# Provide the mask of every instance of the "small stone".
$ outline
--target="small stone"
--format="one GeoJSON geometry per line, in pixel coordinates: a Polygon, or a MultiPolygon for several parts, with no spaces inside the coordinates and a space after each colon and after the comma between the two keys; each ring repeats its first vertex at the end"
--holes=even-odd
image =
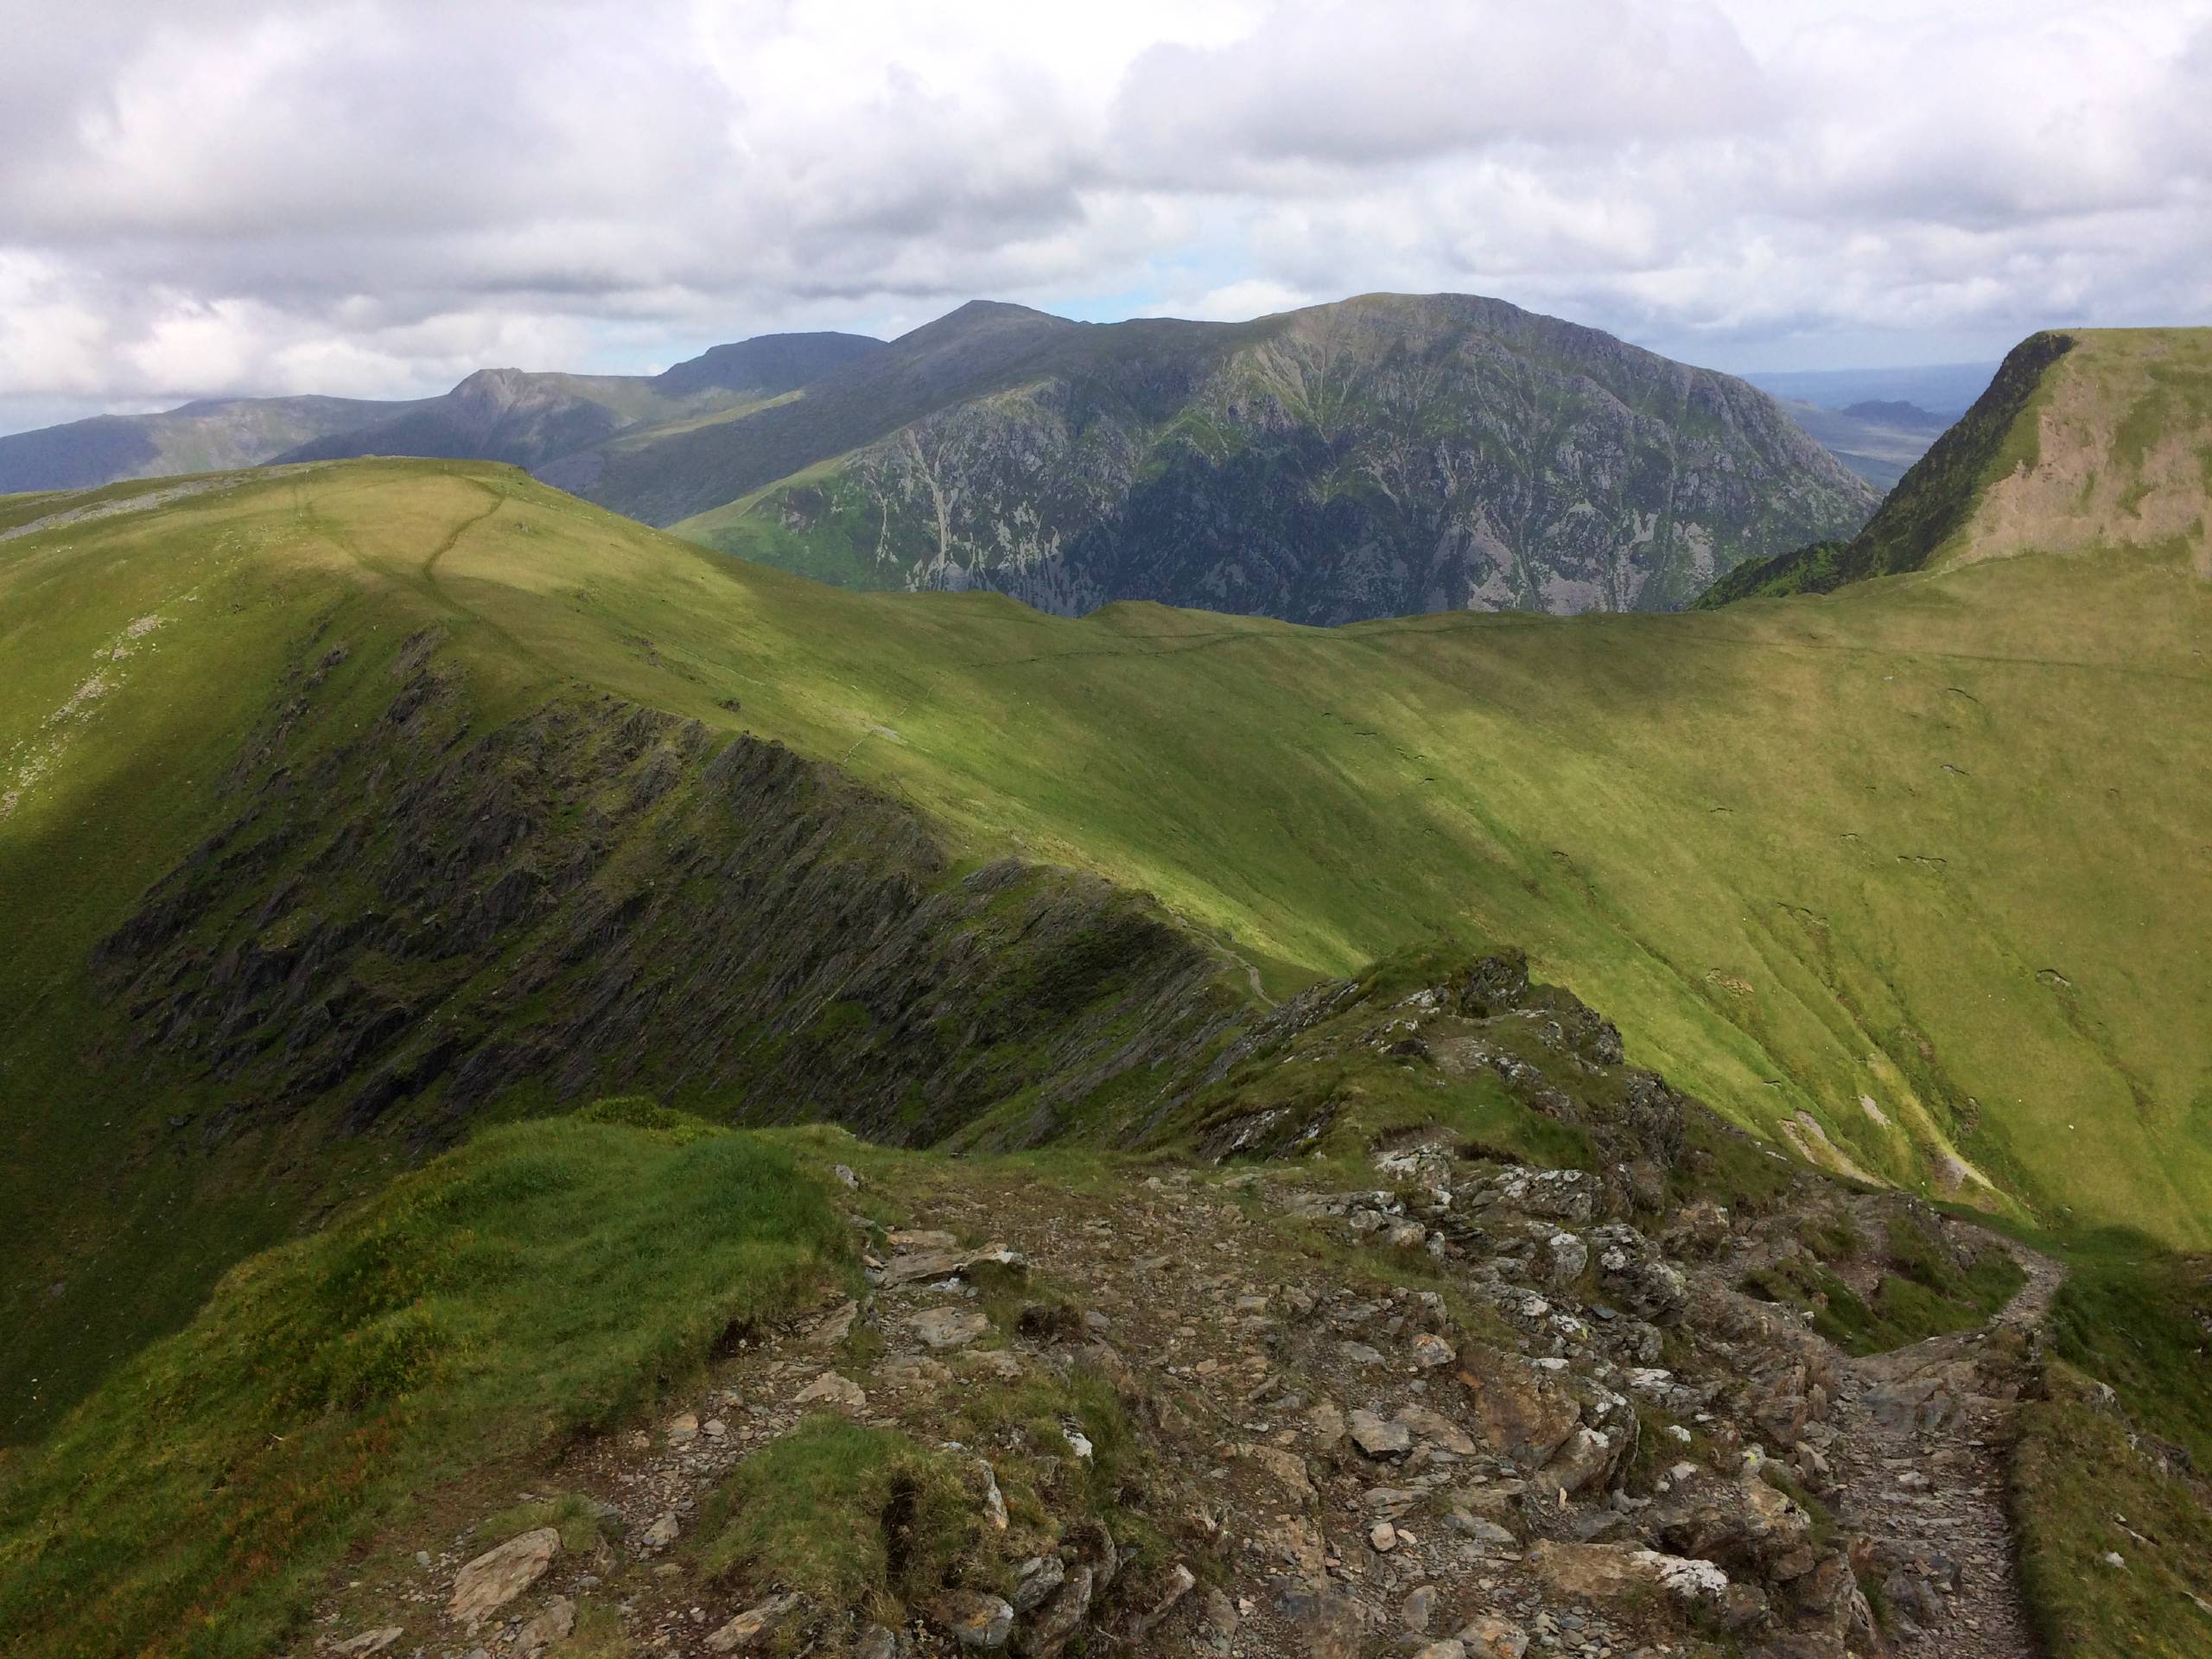
{"type": "Polygon", "coordinates": [[[1369,1532],[1369,1542],[1377,1553],[1388,1553],[1396,1548],[1399,1540],[1397,1532],[1393,1523],[1387,1520],[1378,1520],[1370,1526],[1369,1532]]]}
{"type": "Polygon", "coordinates": [[[458,1572],[448,1608],[449,1616],[471,1624],[510,1601],[543,1574],[560,1549],[559,1533],[553,1528],[540,1528],[518,1535],[472,1560],[458,1572]]]}
{"type": "Polygon", "coordinates": [[[799,1597],[787,1592],[740,1613],[705,1638],[705,1646],[714,1653],[729,1653],[751,1649],[772,1632],[799,1605],[799,1597]]]}
{"type": "Polygon", "coordinates": [[[516,1637],[517,1649],[526,1655],[535,1655],[568,1637],[575,1627],[575,1603],[567,1597],[556,1596],[550,1599],[543,1609],[524,1624],[516,1637]]]}
{"type": "Polygon", "coordinates": [[[857,1319],[859,1309],[857,1301],[849,1300],[810,1326],[805,1332],[803,1340],[807,1347],[818,1351],[827,1351],[842,1344],[849,1335],[857,1319]]]}
{"type": "Polygon", "coordinates": [[[1369,1410],[1360,1409],[1351,1413],[1348,1425],[1350,1434],[1363,1452],[1372,1459],[1382,1459],[1402,1456],[1412,1448],[1412,1431],[1403,1423],[1385,1421],[1369,1410]]]}
{"type": "Polygon", "coordinates": [[[1413,1359],[1415,1365],[1424,1370],[1431,1370],[1450,1365],[1457,1359],[1456,1351],[1440,1338],[1431,1333],[1424,1332],[1415,1338],[1413,1346],[1413,1359]]]}
{"type": "Polygon", "coordinates": [[[1427,1634],[1434,1611],[1438,1594],[1433,1586],[1424,1584],[1411,1591],[1401,1603],[1400,1616],[1407,1630],[1414,1634],[1427,1634]]]}
{"type": "Polygon", "coordinates": [[[1021,1254],[998,1244],[976,1250],[948,1248],[925,1249],[895,1256],[883,1269],[878,1280],[879,1287],[887,1292],[914,1284],[955,1279],[971,1274],[978,1266],[992,1265],[1019,1273],[1026,1270],[1027,1262],[1021,1254]]]}
{"type": "Polygon", "coordinates": [[[1160,1597],[1146,1612],[1130,1620],[1128,1631],[1132,1639],[1141,1639],[1162,1621],[1197,1585],[1196,1577],[1185,1563],[1179,1561],[1171,1567],[1160,1597]]]}
{"type": "Polygon", "coordinates": [[[402,1626],[391,1626],[365,1631],[351,1638],[331,1643],[329,1649],[331,1653],[353,1659],[379,1652],[397,1641],[404,1633],[402,1626]]]}
{"type": "Polygon", "coordinates": [[[874,1370],[874,1377],[880,1386],[894,1391],[922,1388],[941,1388],[952,1382],[952,1374],[943,1363],[925,1356],[905,1357],[901,1356],[885,1360],[874,1370]]]}
{"type": "Polygon", "coordinates": [[[1057,1554],[1041,1554],[1025,1560],[1017,1570],[1013,1604],[1017,1615],[1027,1616],[1050,1599],[1065,1581],[1066,1569],[1057,1554]]]}
{"type": "Polygon", "coordinates": [[[2101,1559],[2105,1565],[2114,1569],[2125,1571],[2127,1567],[2126,1560],[2117,1552],[2108,1551],[2102,1555],[2101,1559]]]}
{"type": "Polygon", "coordinates": [[[1457,1456],[1471,1456],[1477,1450],[1476,1441],[1463,1429],[1435,1410],[1423,1407],[1408,1407],[1395,1414],[1395,1420],[1437,1448],[1457,1456]]]}
{"type": "Polygon", "coordinates": [[[1199,1618],[1201,1647],[1224,1659],[1232,1653],[1243,1618],[1235,1602],[1219,1588],[1208,1587],[1199,1618]]]}
{"type": "Polygon", "coordinates": [[[855,1412],[866,1408],[867,1397],[865,1392],[851,1380],[835,1371],[825,1371],[805,1386],[794,1397],[794,1404],[821,1404],[842,1410],[855,1412]]]}
{"type": "Polygon", "coordinates": [[[1589,1261],[1589,1251],[1585,1242],[1572,1232],[1560,1232],[1547,1240],[1545,1269],[1548,1281],[1555,1287],[1565,1287],[1578,1279],[1586,1268],[1589,1261]]]}
{"type": "Polygon", "coordinates": [[[1470,1659],[1522,1659],[1530,1645],[1530,1637],[1521,1627],[1494,1613],[1478,1614],[1457,1636],[1470,1659]]]}
{"type": "Polygon", "coordinates": [[[957,1236],[948,1230],[911,1229],[890,1230],[887,1235],[887,1241],[892,1251],[901,1254],[933,1252],[956,1249],[958,1243],[957,1236]]]}
{"type": "Polygon", "coordinates": [[[1414,1656],[1414,1659],[1466,1659],[1466,1650],[1458,1640],[1447,1639],[1425,1645],[1414,1656]]]}
{"type": "Polygon", "coordinates": [[[672,1447],[678,1447],[688,1444],[696,1438],[699,1432],[699,1420],[694,1413],[683,1413],[671,1420],[666,1427],[667,1442],[672,1447]]]}
{"type": "Polygon", "coordinates": [[[1326,1452],[1344,1436],[1346,1424],[1341,1410],[1332,1402],[1321,1400],[1306,1413],[1306,1421],[1308,1431],[1320,1450],[1326,1452]]]}
{"type": "Polygon", "coordinates": [[[996,1481],[995,1471],[988,1461],[980,1458],[976,1460],[976,1466],[982,1475],[984,1490],[983,1507],[986,1518],[995,1530],[1005,1532],[1009,1525],[1009,1519],[1002,1492],[996,1481]]]}
{"type": "Polygon", "coordinates": [[[968,1599],[950,1621],[951,1632],[957,1643],[966,1649],[989,1651],[1003,1648],[1012,1633],[1015,1614],[1012,1605],[994,1595],[976,1595],[968,1599]]]}
{"type": "Polygon", "coordinates": [[[641,1548],[647,1553],[656,1552],[673,1542],[680,1533],[680,1521],[675,1511],[671,1510],[662,1512],[645,1529],[640,1539],[641,1548]]]}
{"type": "Polygon", "coordinates": [[[941,1306],[924,1310],[907,1318],[907,1327],[928,1349],[939,1351],[963,1346],[982,1336],[988,1328],[988,1319],[982,1311],[956,1306],[941,1306]]]}
{"type": "Polygon", "coordinates": [[[849,1190],[859,1190],[861,1181],[855,1172],[848,1166],[841,1163],[834,1166],[834,1176],[849,1190]]]}
{"type": "Polygon", "coordinates": [[[1090,1606],[1094,1587],[1098,1580],[1097,1568],[1087,1564],[1079,1564],[1068,1570],[1065,1583],[1044,1605],[1024,1630],[1023,1651],[1033,1659],[1050,1659],[1065,1649],[1083,1624],[1090,1606]]]}
{"type": "Polygon", "coordinates": [[[884,1625],[878,1624],[868,1626],[857,1639],[853,1650],[853,1659],[899,1659],[899,1643],[898,1635],[884,1625]]]}
{"type": "Polygon", "coordinates": [[[1471,1541],[1477,1548],[1485,1553],[1518,1548],[1518,1541],[1514,1534],[1495,1522],[1474,1515],[1464,1508],[1455,1508],[1447,1515],[1448,1524],[1471,1541]]]}

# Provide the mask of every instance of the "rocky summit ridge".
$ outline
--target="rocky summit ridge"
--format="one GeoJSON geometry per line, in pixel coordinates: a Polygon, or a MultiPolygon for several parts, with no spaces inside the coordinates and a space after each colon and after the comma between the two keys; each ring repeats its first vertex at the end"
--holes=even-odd
{"type": "Polygon", "coordinates": [[[1932,1655],[2006,1659],[2031,1650],[1999,1468],[2024,1393],[2035,1390],[2056,1264],[1897,1195],[1856,1192],[1781,1166],[1609,1052],[1608,1025],[1502,957],[1414,988],[1329,987],[1245,1050],[1236,1067],[1313,1068],[1355,1048],[1389,1068],[1479,1065],[1607,1146],[1600,1167],[1553,1167],[1411,1127],[1372,1141],[1299,1123],[1293,1140],[1332,1155],[1252,1162],[1231,1151],[1233,1111],[1207,1132],[1225,1159],[1130,1165],[1099,1181],[946,1163],[821,1135],[810,1150],[857,1240],[857,1279],[741,1334],[648,1417],[556,1449],[493,1518],[481,1493],[451,1493],[391,1525],[320,1602],[312,1647],[339,1654],[671,1653],[1020,1654],[1421,1656],[1432,1659],[1932,1655]],[[1960,1330],[1878,1352],[1840,1344],[1766,1288],[1778,1269],[1810,1263],[1874,1289],[1886,1277],[1940,1286],[1960,1330]],[[859,1449],[882,1478],[852,1497],[785,1486],[838,1446],[859,1449]],[[1511,1056],[1529,1043],[1586,1080],[1564,1090],[1511,1056]],[[857,1529],[868,1569],[841,1575],[839,1529],[857,1529]],[[1979,1306],[1960,1289],[1974,1275],[1999,1287],[1979,1306]]]}

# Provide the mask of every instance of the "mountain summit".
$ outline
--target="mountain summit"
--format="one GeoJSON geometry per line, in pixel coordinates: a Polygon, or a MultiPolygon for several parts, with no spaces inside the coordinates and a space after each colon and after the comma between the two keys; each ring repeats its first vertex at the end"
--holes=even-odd
{"type": "Polygon", "coordinates": [[[1151,319],[1084,326],[1015,306],[969,304],[823,378],[797,400],[707,427],[638,435],[551,464],[541,474],[607,506],[719,548],[855,587],[996,589],[1063,614],[1136,598],[1315,623],[1445,609],[1664,609],[1687,603],[1718,575],[1796,543],[1854,531],[1874,506],[1874,494],[1747,385],[1493,299],[1374,295],[1236,324],[1151,319]]]}

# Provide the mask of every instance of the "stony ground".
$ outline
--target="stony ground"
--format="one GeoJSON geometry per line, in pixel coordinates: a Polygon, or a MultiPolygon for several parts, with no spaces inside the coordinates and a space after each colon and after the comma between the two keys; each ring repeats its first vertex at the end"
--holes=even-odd
{"type": "Polygon", "coordinates": [[[949,1165],[925,1179],[856,1178],[855,1223],[871,1226],[870,1291],[743,1344],[660,1422],[583,1444],[511,1501],[574,1494],[601,1512],[600,1541],[565,1549],[550,1529],[502,1541],[471,1526],[411,1553],[396,1540],[327,1603],[316,1647],[442,1659],[798,1651],[895,1656],[1002,1649],[1048,1659],[1064,1649],[1230,1656],[1632,1658],[1729,1652],[1814,1659],[1897,1653],[2014,1659],[2029,1649],[2005,1531],[1999,1459],[2017,1331],[2039,1323],[2057,1276],[2040,1257],[1999,1329],[1854,1360],[1735,1286],[1762,1231],[1702,1205],[1642,1230],[1605,1216],[1594,1179],[1463,1161],[1439,1145],[1383,1154],[1372,1191],[1318,1191],[1294,1173],[1173,1169],[1065,1184],[949,1165]],[[971,1497],[1004,1593],[956,1586],[926,1606],[823,1606],[747,1571],[702,1572],[697,1554],[716,1487],[815,1412],[835,1412],[973,1459],[971,1497]],[[1052,1471],[1095,1455],[1072,1418],[975,1432],[977,1400],[1078,1372],[1106,1378],[1126,1408],[1137,1452],[1103,1530],[1076,1512],[1052,1471]]]}
{"type": "Polygon", "coordinates": [[[2015,1245],[2027,1281],[1987,1331],[1941,1337],[1891,1352],[1845,1361],[1836,1410],[1839,1515],[1871,1541],[1872,1559],[1889,1569],[1882,1580],[1898,1652],[1947,1659],[2019,1659],[2036,1651],[2018,1580],[2006,1508],[2003,1452],[2018,1387],[2018,1353],[2003,1338],[2035,1339],[2064,1274],[2058,1263],[2015,1245]]]}

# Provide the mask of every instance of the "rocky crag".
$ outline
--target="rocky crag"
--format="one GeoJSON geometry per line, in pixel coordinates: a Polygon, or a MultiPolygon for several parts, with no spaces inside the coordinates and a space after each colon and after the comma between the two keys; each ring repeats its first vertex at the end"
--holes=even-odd
{"type": "Polygon", "coordinates": [[[1301,1139],[1319,1158],[1252,1162],[1235,1111],[1198,1111],[1211,1156],[1125,1167],[1109,1180],[1062,1182],[988,1163],[954,1165],[826,1138],[815,1146],[864,1242],[864,1283],[775,1329],[753,1331],[652,1420],[563,1450],[513,1496],[525,1518],[569,1519],[497,1536],[456,1497],[391,1530],[326,1597],[301,1650],[414,1655],[787,1652],[1052,1655],[1105,1645],[1136,1654],[1500,1656],[2018,1655],[2031,1651],[1994,1474],[2056,1275],[2037,1258],[1996,1322],[1879,1355],[1847,1352],[1755,1286],[1760,1271],[1812,1263],[1874,1292],[1904,1237],[1955,1268],[2010,1258],[2006,1245],[1897,1196],[1857,1194],[1783,1164],[1618,1058],[1609,1026],[1503,956],[1414,988],[1335,988],[1247,1043],[1217,1079],[1221,1106],[1256,1071],[1327,1070],[1350,1051],[1419,1077],[1453,1062],[1484,1066],[1530,1112],[1595,1136],[1593,1167],[1547,1167],[1428,1126],[1372,1136],[1351,1100],[1325,1125],[1267,1106],[1241,1124],[1301,1139]],[[898,1477],[857,1512],[814,1508],[796,1536],[766,1530],[755,1510],[810,1451],[850,1437],[898,1477]],[[871,1570],[845,1584],[818,1567],[837,1526],[858,1528],[871,1570]],[[1522,1055],[1540,1051],[1586,1085],[1564,1089],[1522,1055]]]}

